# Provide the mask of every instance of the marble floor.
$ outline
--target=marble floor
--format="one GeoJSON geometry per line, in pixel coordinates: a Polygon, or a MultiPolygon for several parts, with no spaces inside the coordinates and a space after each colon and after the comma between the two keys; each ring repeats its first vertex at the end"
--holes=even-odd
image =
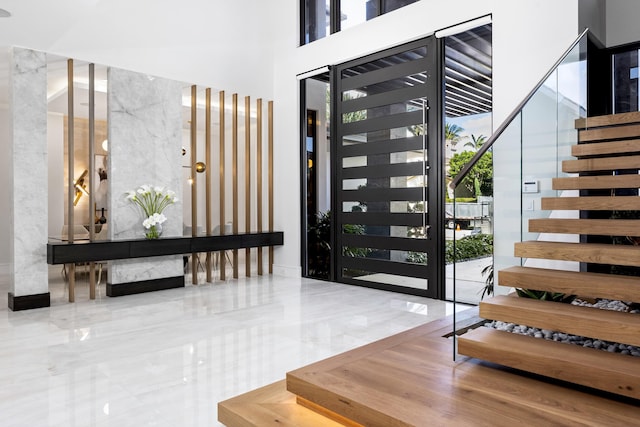
{"type": "Polygon", "coordinates": [[[7,275],[0,275],[0,292],[4,301],[0,307],[0,385],[0,426],[161,426],[217,426],[217,402],[284,378],[286,372],[313,362],[450,314],[453,304],[424,298],[313,280],[268,276],[231,280],[151,293],[114,298],[104,297],[104,287],[100,288],[101,297],[93,301],[88,300],[87,284],[80,279],[77,285],[77,303],[66,303],[65,289],[58,267],[50,267],[52,307],[13,313],[6,308],[7,275]]]}

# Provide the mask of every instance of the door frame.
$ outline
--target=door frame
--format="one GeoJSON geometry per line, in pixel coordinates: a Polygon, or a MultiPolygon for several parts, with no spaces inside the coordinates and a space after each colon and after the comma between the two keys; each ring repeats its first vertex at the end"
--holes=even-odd
{"type": "Polygon", "coordinates": [[[330,77],[331,93],[331,134],[332,154],[330,159],[332,180],[331,185],[331,210],[335,213],[331,217],[332,236],[331,241],[331,281],[439,299],[445,299],[445,235],[444,231],[445,207],[444,123],[445,119],[443,112],[444,94],[444,40],[430,36],[387,49],[331,67],[330,77]],[[380,283],[341,279],[339,272],[341,268],[341,250],[337,250],[336,243],[340,241],[340,234],[337,225],[337,217],[342,211],[339,201],[338,193],[341,189],[341,180],[339,174],[338,154],[341,137],[337,117],[341,117],[338,99],[340,91],[339,78],[341,70],[426,45],[427,47],[427,56],[431,58],[433,69],[427,70],[428,78],[432,83],[427,86],[428,109],[426,113],[428,151],[429,155],[427,179],[428,224],[432,224],[426,238],[433,241],[433,249],[434,259],[432,263],[433,269],[429,274],[428,280],[430,285],[428,289],[420,289],[380,283]]]}

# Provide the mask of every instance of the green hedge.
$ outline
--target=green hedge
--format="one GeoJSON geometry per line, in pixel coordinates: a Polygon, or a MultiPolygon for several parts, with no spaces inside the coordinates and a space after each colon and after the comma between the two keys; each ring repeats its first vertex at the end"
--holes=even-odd
{"type": "MultiPolygon", "coordinates": [[[[481,234],[465,236],[456,241],[456,260],[457,262],[479,258],[493,254],[493,235],[481,234]]],[[[406,260],[411,263],[426,264],[427,262],[425,254],[421,252],[408,252],[406,260]]],[[[454,258],[453,241],[446,241],[445,258],[447,264],[453,263],[454,258]]]]}
{"type": "MultiPolygon", "coordinates": [[[[493,254],[493,235],[483,234],[477,234],[464,237],[456,241],[455,250],[455,261],[457,262],[474,259],[493,254]]],[[[453,241],[447,241],[446,244],[445,255],[446,263],[449,264],[454,262],[454,250],[453,241]]]]}

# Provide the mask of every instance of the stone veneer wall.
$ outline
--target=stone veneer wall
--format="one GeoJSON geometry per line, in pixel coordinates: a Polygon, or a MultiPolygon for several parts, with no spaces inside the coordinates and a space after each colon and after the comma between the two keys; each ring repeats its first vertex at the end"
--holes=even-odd
{"type": "Polygon", "coordinates": [[[21,48],[12,48],[10,70],[9,99],[11,114],[10,124],[11,130],[10,154],[12,161],[10,200],[11,205],[10,248],[10,286],[9,305],[12,309],[16,298],[16,308],[20,310],[17,298],[27,296],[41,296],[40,300],[30,307],[49,306],[48,281],[48,267],[46,261],[46,245],[48,238],[48,209],[46,201],[48,196],[47,153],[47,66],[45,53],[21,48]]]}
{"type": "MultiPolygon", "coordinates": [[[[109,114],[108,119],[109,149],[109,204],[111,208],[109,222],[109,238],[113,240],[143,238],[142,215],[134,205],[125,199],[126,191],[135,189],[144,184],[167,187],[177,193],[178,203],[167,208],[164,213],[169,218],[163,225],[163,237],[182,236],[183,228],[181,147],[182,143],[182,83],[115,68],[109,68],[108,73],[109,88],[108,93],[109,114]]],[[[183,266],[182,255],[110,262],[109,267],[109,284],[119,284],[172,277],[183,276],[183,266]]]]}

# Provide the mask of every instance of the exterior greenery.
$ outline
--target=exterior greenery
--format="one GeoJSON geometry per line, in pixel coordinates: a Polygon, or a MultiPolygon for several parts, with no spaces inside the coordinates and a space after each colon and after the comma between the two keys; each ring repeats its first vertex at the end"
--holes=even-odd
{"type": "Polygon", "coordinates": [[[485,234],[477,234],[464,237],[455,242],[455,254],[454,251],[454,245],[453,241],[446,241],[445,258],[447,264],[484,257],[493,254],[493,235],[485,234]]]}
{"type": "MultiPolygon", "coordinates": [[[[453,241],[447,241],[445,251],[445,260],[447,264],[464,261],[485,257],[493,254],[493,235],[483,234],[477,234],[464,237],[456,241],[454,254],[454,246],[453,241]]],[[[426,255],[421,252],[409,252],[407,255],[407,261],[412,263],[423,264],[427,263],[426,255]]]]}
{"type": "MultiPolygon", "coordinates": [[[[493,161],[491,152],[487,152],[471,170],[469,174],[462,180],[461,184],[468,190],[469,194],[476,196],[486,195],[489,196],[493,194],[493,161]]],[[[456,177],[462,169],[471,159],[476,153],[468,150],[454,155],[449,162],[450,165],[449,174],[452,179],[456,177]]]]}
{"type": "MultiPolygon", "coordinates": [[[[310,224],[308,228],[308,276],[321,279],[330,280],[330,265],[331,247],[330,243],[331,229],[331,210],[323,213],[319,213],[314,224],[310,224]]],[[[365,257],[369,254],[370,250],[366,248],[344,247],[342,252],[344,256],[355,257],[365,257]]],[[[343,231],[346,234],[354,234],[361,235],[366,231],[363,225],[344,224],[343,231]]]]}

